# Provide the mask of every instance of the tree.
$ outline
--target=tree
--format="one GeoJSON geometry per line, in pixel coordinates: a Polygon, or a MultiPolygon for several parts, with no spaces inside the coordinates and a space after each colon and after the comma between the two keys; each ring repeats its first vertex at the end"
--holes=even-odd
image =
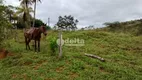
{"type": "Polygon", "coordinates": [[[91,30],[95,28],[94,27],[93,25],[89,25],[88,28],[89,29],[91,30]]]}
{"type": "Polygon", "coordinates": [[[36,11],[36,7],[37,1],[41,2],[41,0],[32,0],[32,1],[34,4],[34,14],[33,25],[32,25],[34,28],[35,24],[35,19],[36,11]]]}
{"type": "MultiPolygon", "coordinates": [[[[46,24],[41,20],[39,19],[35,19],[35,26],[33,27],[39,27],[45,25],[47,30],[50,30],[52,28],[50,26],[46,26],[48,25],[46,24]]],[[[33,24],[33,21],[30,23],[33,24]]]]}
{"type": "MultiPolygon", "coordinates": [[[[35,26],[33,27],[39,27],[43,25],[45,25],[45,24],[42,20],[38,19],[35,19],[35,26]]],[[[33,24],[33,20],[31,23],[33,24]]]]}
{"type": "Polygon", "coordinates": [[[15,12],[12,17],[13,23],[14,21],[13,25],[16,26],[17,26],[18,18],[18,16],[15,12]]]}
{"type": "Polygon", "coordinates": [[[82,28],[79,30],[84,30],[86,28],[82,28]]]}
{"type": "Polygon", "coordinates": [[[7,15],[7,18],[10,20],[8,21],[12,23],[12,19],[14,12],[13,8],[15,8],[13,6],[10,5],[6,6],[6,7],[5,11],[7,15]]]}
{"type": "Polygon", "coordinates": [[[117,22],[108,22],[104,23],[105,26],[106,24],[107,28],[108,26],[111,31],[115,31],[119,29],[120,27],[121,29],[121,25],[120,22],[116,21],[117,22]]]}
{"type": "Polygon", "coordinates": [[[18,0],[22,2],[21,3],[20,5],[25,7],[26,8],[27,8],[32,4],[31,1],[32,0],[18,0]]]}
{"type": "Polygon", "coordinates": [[[9,5],[4,7],[7,8],[5,10],[7,19],[8,19],[11,24],[13,24],[13,26],[15,26],[18,19],[18,16],[15,11],[16,11],[16,7],[12,6],[13,5],[9,5]]]}
{"type": "Polygon", "coordinates": [[[139,25],[137,35],[142,35],[142,20],[140,20],[141,24],[139,25]]]}
{"type": "MultiPolygon", "coordinates": [[[[33,27],[39,27],[43,25],[45,24],[41,21],[43,20],[37,19],[35,19],[35,26],[33,27]]],[[[32,21],[32,23],[33,23],[33,22],[32,21]]]]}
{"type": "Polygon", "coordinates": [[[46,30],[51,30],[51,27],[47,25],[46,26],[46,30]]]}
{"type": "Polygon", "coordinates": [[[53,25],[55,26],[51,29],[56,30],[58,29],[57,25],[53,25]]]}
{"type": "MultiPolygon", "coordinates": [[[[0,44],[1,44],[1,43],[4,40],[4,36],[5,34],[4,29],[12,26],[10,22],[8,21],[9,19],[7,18],[7,13],[6,13],[6,6],[3,5],[3,0],[0,0],[0,44]]],[[[0,45],[1,46],[1,45],[0,45]]]]}
{"type": "Polygon", "coordinates": [[[26,8],[26,7],[22,5],[23,6],[17,7],[17,12],[16,12],[19,16],[20,17],[22,18],[18,18],[23,20],[18,20],[24,23],[24,26],[26,26],[25,29],[27,27],[28,28],[32,25],[30,25],[32,17],[30,13],[33,12],[32,8],[30,7],[26,8]]]}
{"type": "Polygon", "coordinates": [[[65,15],[64,17],[60,16],[59,15],[59,19],[56,25],[58,26],[58,28],[69,30],[72,29],[73,30],[77,29],[77,26],[76,26],[79,21],[76,19],[74,19],[74,17],[70,15],[68,16],[65,15]]]}
{"type": "Polygon", "coordinates": [[[29,29],[30,25],[30,21],[31,23],[30,18],[31,20],[30,16],[30,12],[33,12],[31,6],[30,8],[31,2],[31,0],[18,0],[21,1],[21,6],[22,7],[18,8],[18,12],[16,12],[20,14],[21,12],[24,23],[24,26],[28,27],[29,29]]]}

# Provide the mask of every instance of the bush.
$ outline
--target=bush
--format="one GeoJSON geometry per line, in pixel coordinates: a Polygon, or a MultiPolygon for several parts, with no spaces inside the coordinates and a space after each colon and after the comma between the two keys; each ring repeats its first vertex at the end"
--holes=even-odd
{"type": "Polygon", "coordinates": [[[6,11],[6,6],[3,5],[3,0],[0,0],[0,48],[2,46],[2,42],[5,38],[6,36],[7,38],[8,32],[7,34],[7,29],[11,27],[12,25],[8,20],[6,16],[5,18],[6,14],[5,15],[6,11]]]}
{"type": "Polygon", "coordinates": [[[50,39],[50,45],[51,53],[52,57],[54,54],[55,56],[58,46],[56,42],[58,40],[54,37],[50,39]]]}

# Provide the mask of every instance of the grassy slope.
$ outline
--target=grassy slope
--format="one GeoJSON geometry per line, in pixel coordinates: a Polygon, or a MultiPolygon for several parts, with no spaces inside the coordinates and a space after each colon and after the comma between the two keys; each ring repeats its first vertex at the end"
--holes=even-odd
{"type": "Polygon", "coordinates": [[[63,58],[59,60],[56,56],[50,56],[49,41],[50,37],[57,36],[57,32],[50,31],[47,37],[46,38],[42,38],[41,47],[42,48],[40,53],[39,54],[35,53],[32,51],[26,51],[25,48],[25,44],[21,42],[23,42],[23,35],[20,31],[19,35],[20,43],[14,41],[13,39],[5,41],[5,47],[10,51],[15,54],[15,56],[4,58],[6,59],[0,60],[0,80],[5,80],[12,79],[16,80],[23,79],[30,80],[28,79],[39,80],[65,80],[69,79],[72,80],[74,79],[79,80],[89,80],[87,79],[104,80],[113,80],[117,79],[126,80],[135,80],[133,79],[141,80],[142,78],[142,36],[138,37],[126,34],[122,34],[98,31],[86,31],[68,32],[64,32],[63,34],[63,38],[77,38],[84,39],[85,41],[85,46],[81,47],[70,47],[64,46],[63,48],[63,52],[64,56],[63,58]],[[84,56],[84,53],[89,53],[98,55],[106,59],[106,62],[101,62],[98,60],[94,59],[84,56]]]}
{"type": "Polygon", "coordinates": [[[115,24],[111,25],[114,27],[112,28],[109,26],[102,29],[105,29],[107,30],[110,29],[109,31],[119,32],[120,34],[120,32],[125,33],[129,33],[135,35],[142,35],[142,27],[141,29],[142,23],[142,19],[138,19],[140,20],[134,20],[123,22],[119,22],[119,24],[115,24]],[[117,25],[117,26],[116,27],[116,25],[117,25]]]}

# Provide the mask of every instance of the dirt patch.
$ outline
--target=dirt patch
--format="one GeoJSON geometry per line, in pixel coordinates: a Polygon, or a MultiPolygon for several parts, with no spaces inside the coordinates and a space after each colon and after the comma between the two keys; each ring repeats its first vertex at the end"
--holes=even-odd
{"type": "Polygon", "coordinates": [[[58,73],[63,71],[64,69],[64,67],[58,67],[60,68],[56,68],[56,72],[58,72],[58,73]]]}
{"type": "Polygon", "coordinates": [[[36,70],[41,67],[44,63],[48,63],[47,62],[46,60],[42,60],[38,62],[37,65],[36,64],[33,68],[36,70]]]}
{"type": "Polygon", "coordinates": [[[108,74],[110,73],[106,71],[104,67],[99,67],[100,71],[104,73],[108,74]]]}
{"type": "Polygon", "coordinates": [[[8,51],[4,49],[0,49],[0,59],[3,59],[9,56],[13,56],[13,54],[8,51]]]}
{"type": "Polygon", "coordinates": [[[28,65],[32,64],[32,62],[25,62],[24,65],[28,65]]]}
{"type": "Polygon", "coordinates": [[[103,67],[99,67],[100,71],[103,72],[105,71],[103,67]]]}
{"type": "Polygon", "coordinates": [[[70,75],[70,77],[74,79],[75,78],[79,76],[79,74],[71,72],[69,75],[70,75]]]}
{"type": "Polygon", "coordinates": [[[17,76],[18,75],[14,74],[12,76],[13,79],[17,78],[17,76]]]}
{"type": "Polygon", "coordinates": [[[24,80],[29,80],[31,79],[28,79],[27,75],[25,74],[21,75],[23,76],[24,80]]]}

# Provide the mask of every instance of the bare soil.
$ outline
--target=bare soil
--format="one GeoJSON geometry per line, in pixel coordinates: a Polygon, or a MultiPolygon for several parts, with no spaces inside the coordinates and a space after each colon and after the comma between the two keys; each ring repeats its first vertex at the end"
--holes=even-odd
{"type": "Polygon", "coordinates": [[[0,49],[0,59],[3,59],[9,56],[13,56],[14,55],[7,50],[5,49],[0,49]]]}

